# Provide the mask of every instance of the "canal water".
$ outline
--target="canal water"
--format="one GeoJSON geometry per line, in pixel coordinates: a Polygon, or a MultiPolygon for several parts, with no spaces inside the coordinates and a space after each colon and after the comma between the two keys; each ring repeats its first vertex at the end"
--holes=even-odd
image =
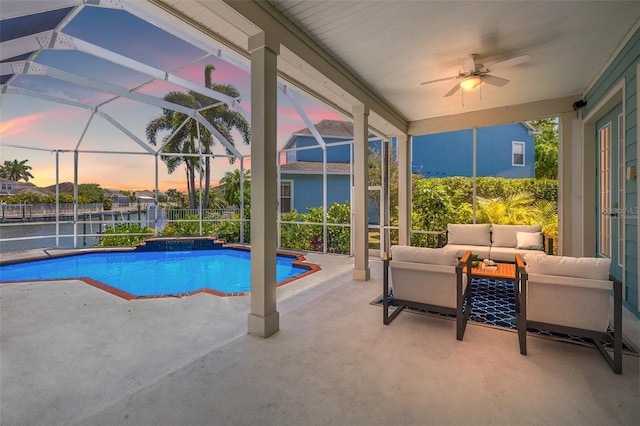
{"type": "MultiPolygon", "coordinates": [[[[56,248],[56,222],[50,222],[42,223],[18,222],[0,224],[0,253],[5,253],[23,250],[43,248],[56,248]],[[20,240],[8,241],[15,238],[29,238],[20,240]]],[[[78,223],[77,228],[76,246],[80,248],[85,247],[92,247],[99,242],[99,237],[89,237],[82,234],[98,234],[102,232],[105,226],[112,226],[121,220],[111,218],[102,220],[94,218],[90,223],[78,223]]],[[[62,220],[59,225],[59,248],[74,248],[74,227],[72,222],[62,220]]],[[[141,223],[137,213],[133,213],[124,218],[136,223],[141,223]]],[[[142,226],[153,226],[153,223],[146,224],[146,213],[142,212],[142,226]]]]}

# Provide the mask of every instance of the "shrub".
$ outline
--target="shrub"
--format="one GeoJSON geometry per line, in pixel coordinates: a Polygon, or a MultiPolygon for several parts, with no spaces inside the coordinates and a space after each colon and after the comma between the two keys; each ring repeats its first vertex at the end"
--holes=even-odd
{"type": "Polygon", "coordinates": [[[146,238],[154,233],[149,227],[142,227],[136,223],[118,223],[113,227],[107,225],[105,232],[105,236],[101,237],[95,247],[113,247],[134,246],[142,242],[146,238]],[[112,235],[114,234],[147,234],[145,235],[112,235]]]}

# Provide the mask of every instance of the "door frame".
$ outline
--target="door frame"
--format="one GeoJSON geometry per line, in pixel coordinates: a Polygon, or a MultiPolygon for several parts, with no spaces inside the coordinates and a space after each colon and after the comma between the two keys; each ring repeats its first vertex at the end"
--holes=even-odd
{"type": "MultiPolygon", "coordinates": [[[[625,92],[626,81],[623,77],[600,101],[582,120],[582,137],[583,141],[582,150],[582,196],[581,215],[582,219],[581,246],[582,252],[577,255],[596,257],[597,219],[597,209],[592,208],[598,205],[597,194],[593,189],[598,187],[596,172],[596,162],[598,158],[598,151],[599,147],[597,133],[596,122],[610,112],[616,105],[621,104],[621,113],[626,117],[625,92]]],[[[625,288],[626,268],[626,262],[623,262],[621,277],[617,277],[623,282],[623,293],[625,288]]]]}

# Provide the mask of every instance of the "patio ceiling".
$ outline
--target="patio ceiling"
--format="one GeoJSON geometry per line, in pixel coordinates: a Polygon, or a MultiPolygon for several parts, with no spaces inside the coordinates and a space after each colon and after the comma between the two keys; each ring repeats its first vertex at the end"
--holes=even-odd
{"type": "MultiPolygon", "coordinates": [[[[2,0],[3,83],[12,83],[7,72],[8,63],[28,59],[30,51],[19,52],[24,56],[8,57],[7,19],[70,6],[95,5],[126,10],[186,42],[190,47],[223,59],[246,70],[249,66],[248,38],[265,28],[276,33],[282,43],[278,64],[281,81],[306,91],[349,115],[354,104],[365,102],[371,109],[369,124],[378,134],[387,135],[402,132],[417,134],[443,130],[435,124],[447,120],[449,127],[498,124],[496,120],[505,122],[522,120],[518,114],[481,114],[488,111],[526,111],[530,120],[537,115],[570,111],[573,101],[580,99],[631,31],[639,24],[640,1],[556,1],[552,2],[454,1],[362,1],[272,0],[261,2],[222,0],[150,0],[143,2],[125,2],[113,0],[95,0],[84,2],[76,0],[18,2],[2,0]],[[425,85],[420,82],[454,76],[459,71],[459,58],[469,54],[478,54],[478,62],[487,65],[521,55],[530,55],[530,62],[496,71],[495,75],[511,81],[506,86],[498,87],[482,84],[481,89],[444,97],[457,81],[451,80],[425,85]],[[526,107],[542,103],[542,108],[526,107]]],[[[159,66],[151,67],[140,58],[124,58],[77,42],[76,48],[134,71],[158,79],[169,73],[165,80],[175,85],[206,92],[159,66]]],[[[166,104],[145,95],[125,92],[133,87],[102,79],[91,88],[162,108],[166,104]]],[[[49,76],[71,79],[71,75],[53,71],[49,76]]],[[[233,104],[235,100],[218,97],[209,92],[210,97],[233,104]]],[[[32,69],[31,74],[50,72],[32,69]]],[[[94,110],[98,103],[84,106],[94,110]]],[[[73,19],[74,11],[65,19],[73,19]]]]}
{"type": "Polygon", "coordinates": [[[298,39],[281,49],[278,67],[284,77],[299,83],[347,112],[356,94],[340,81],[356,78],[355,84],[371,97],[390,107],[385,111],[372,107],[371,124],[381,132],[399,124],[393,119],[399,117],[408,124],[408,131],[429,131],[428,119],[547,101],[560,100],[564,112],[571,110],[572,100],[580,99],[640,18],[640,1],[532,1],[524,2],[482,1],[365,1],[269,0],[258,5],[247,2],[219,1],[151,0],[174,15],[193,24],[217,33],[239,50],[246,50],[246,38],[257,31],[259,26],[273,29],[271,20],[291,29],[298,39]],[[496,71],[495,75],[511,81],[503,87],[483,85],[481,90],[444,98],[456,81],[448,81],[426,85],[420,82],[457,75],[460,57],[476,53],[481,63],[487,65],[521,55],[530,55],[530,62],[496,71]],[[301,43],[321,54],[351,75],[335,75],[334,70],[315,67],[297,54],[296,46],[301,43]]]}

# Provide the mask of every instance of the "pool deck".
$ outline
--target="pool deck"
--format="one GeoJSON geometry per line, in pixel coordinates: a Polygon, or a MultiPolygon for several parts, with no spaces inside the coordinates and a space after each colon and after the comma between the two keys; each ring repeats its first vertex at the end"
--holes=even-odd
{"type": "MultiPolygon", "coordinates": [[[[76,280],[0,285],[0,425],[277,425],[558,424],[584,425],[635,424],[640,416],[640,357],[623,355],[623,375],[614,375],[597,350],[538,338],[528,338],[529,356],[519,355],[517,334],[469,323],[463,342],[455,341],[455,322],[403,312],[389,327],[382,324],[382,309],[368,304],[381,293],[381,262],[371,259],[372,279],[366,283],[351,280],[353,259],[347,256],[307,254],[307,260],[320,265],[322,270],[277,289],[280,331],[267,340],[246,334],[250,297],[220,297],[202,293],[187,297],[127,301],[76,280]]],[[[638,345],[640,338],[638,319],[625,311],[625,335],[638,345]]]]}

